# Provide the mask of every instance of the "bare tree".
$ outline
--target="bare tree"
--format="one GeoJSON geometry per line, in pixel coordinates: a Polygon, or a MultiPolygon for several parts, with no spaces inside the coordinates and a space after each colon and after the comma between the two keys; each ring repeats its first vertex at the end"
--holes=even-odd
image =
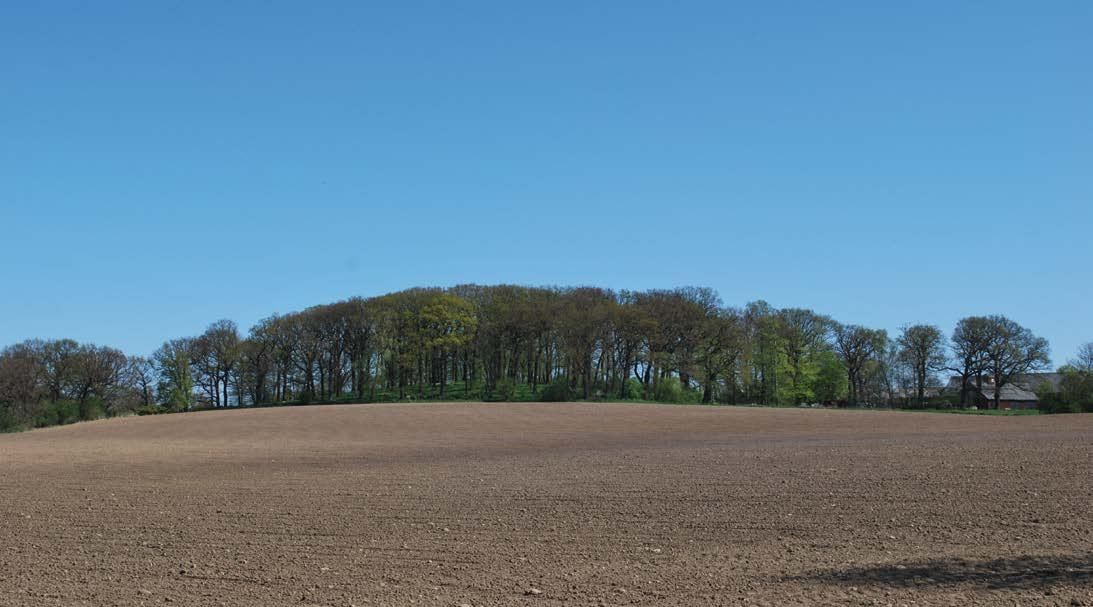
{"type": "MultiPolygon", "coordinates": [[[[126,372],[128,368],[128,358],[120,350],[92,345],[81,346],[75,357],[72,372],[73,398],[78,404],[81,418],[87,420],[98,414],[91,406],[91,398],[96,397],[102,400],[108,408],[121,402],[125,395],[121,391],[126,388],[126,372]]],[[[102,413],[116,413],[112,410],[102,413]]]]}
{"type": "Polygon", "coordinates": [[[31,343],[25,343],[8,347],[0,351],[0,414],[7,413],[19,419],[26,418],[44,395],[43,385],[44,369],[31,343]]]}
{"type": "Polygon", "coordinates": [[[841,359],[846,369],[849,386],[849,404],[857,404],[860,397],[864,391],[866,365],[878,356],[887,345],[888,340],[886,331],[869,329],[861,326],[836,324],[834,328],[835,342],[835,348],[841,359]]]}
{"type": "Polygon", "coordinates": [[[139,357],[129,357],[128,372],[128,381],[139,395],[141,406],[149,406],[155,403],[156,374],[155,367],[150,359],[139,357]]]}
{"type": "Polygon", "coordinates": [[[580,378],[583,397],[588,398],[591,394],[592,384],[594,380],[593,361],[597,349],[605,337],[610,323],[611,311],[616,299],[613,293],[599,288],[584,287],[565,291],[562,296],[562,318],[560,334],[562,338],[563,348],[570,363],[571,374],[572,378],[580,378]]]}
{"type": "Polygon", "coordinates": [[[1093,342],[1088,342],[1080,347],[1075,358],[1070,361],[1071,366],[1080,371],[1089,373],[1093,373],[1093,342]]]}
{"type": "Polygon", "coordinates": [[[190,352],[195,381],[208,398],[209,405],[215,406],[229,406],[229,391],[233,372],[240,359],[241,353],[241,340],[235,323],[227,319],[213,322],[203,334],[192,341],[190,352]]]}
{"type": "MultiPolygon", "coordinates": [[[[244,376],[247,387],[250,391],[250,398],[254,404],[269,402],[275,398],[270,395],[270,375],[274,372],[278,342],[277,337],[277,325],[278,317],[264,319],[251,328],[249,337],[242,344],[242,359],[241,364],[244,369],[244,376]]],[[[274,391],[277,387],[279,377],[274,380],[274,391]]]]}
{"type": "Polygon", "coordinates": [[[51,341],[34,340],[26,343],[35,353],[42,366],[43,378],[49,399],[54,401],[65,400],[77,400],[76,388],[73,384],[77,356],[80,350],[80,345],[70,338],[51,341]]]}
{"type": "MultiPolygon", "coordinates": [[[[725,373],[734,368],[743,348],[743,324],[739,310],[724,309],[707,319],[697,351],[697,361],[704,374],[703,381],[703,403],[710,403],[714,396],[714,388],[719,378],[725,373]]],[[[727,380],[734,383],[736,379],[731,377],[727,380]]]]}
{"type": "Polygon", "coordinates": [[[901,335],[897,339],[899,350],[899,360],[910,368],[916,393],[916,405],[923,408],[925,402],[925,389],[931,377],[945,366],[944,338],[940,329],[931,325],[911,325],[903,327],[901,335]]]}
{"type": "Polygon", "coordinates": [[[961,382],[960,402],[962,407],[970,406],[971,382],[975,381],[977,394],[982,387],[982,377],[989,366],[988,349],[993,331],[991,321],[986,317],[974,316],[965,318],[959,321],[951,338],[953,365],[947,369],[960,374],[961,382]]]}
{"type": "Polygon", "coordinates": [[[1042,369],[1050,363],[1048,343],[1045,339],[1035,336],[1030,330],[1003,316],[996,315],[988,317],[990,324],[990,338],[987,348],[987,369],[993,378],[994,386],[993,408],[998,409],[1001,391],[1004,386],[1009,384],[1014,376],[1042,369]]]}

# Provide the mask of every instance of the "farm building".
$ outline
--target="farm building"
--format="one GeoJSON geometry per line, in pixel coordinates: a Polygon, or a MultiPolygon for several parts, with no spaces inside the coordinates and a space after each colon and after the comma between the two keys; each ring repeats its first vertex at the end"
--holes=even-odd
{"type": "MultiPolygon", "coordinates": [[[[1029,373],[1015,376],[1007,383],[1002,386],[999,395],[999,408],[1005,410],[1036,409],[1039,401],[1036,391],[1045,388],[1057,391],[1063,376],[1058,373],[1029,373]]],[[[981,380],[981,387],[974,396],[974,401],[977,406],[984,407],[994,406],[995,388],[993,378],[985,376],[981,380]]],[[[961,379],[958,375],[950,378],[945,391],[951,393],[959,394],[961,389],[961,379]]],[[[972,392],[976,392],[976,381],[972,379],[969,387],[972,392]]]]}

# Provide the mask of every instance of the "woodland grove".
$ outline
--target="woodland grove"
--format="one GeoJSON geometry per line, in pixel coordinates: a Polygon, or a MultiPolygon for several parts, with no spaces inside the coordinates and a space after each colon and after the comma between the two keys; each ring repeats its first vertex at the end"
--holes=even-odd
{"type": "MultiPolygon", "coordinates": [[[[416,288],[372,298],[356,298],[263,319],[244,334],[229,320],[214,321],[202,335],[170,339],[148,357],[132,356],[113,348],[67,340],[31,340],[0,350],[0,427],[11,430],[122,414],[313,402],[363,402],[428,399],[518,400],[637,400],[765,405],[834,402],[856,405],[918,407],[958,407],[970,405],[970,385],[985,376],[1002,387],[1015,375],[1042,370],[1050,364],[1048,343],[1021,325],[1003,316],[969,316],[947,333],[932,325],[907,325],[894,337],[884,330],[844,323],[804,308],[777,309],[760,300],[740,308],[724,306],[714,290],[697,287],[641,291],[615,291],[592,287],[563,288],[462,285],[450,288],[416,288]],[[964,389],[957,394],[928,398],[929,389],[949,375],[962,377],[964,389]]],[[[1059,411],[1093,410],[1093,342],[1060,370],[1065,376],[1061,392],[1043,400],[1059,411]]]]}

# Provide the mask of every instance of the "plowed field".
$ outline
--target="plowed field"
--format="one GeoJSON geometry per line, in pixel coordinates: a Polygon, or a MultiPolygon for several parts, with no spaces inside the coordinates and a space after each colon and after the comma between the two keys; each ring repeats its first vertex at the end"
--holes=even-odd
{"type": "Polygon", "coordinates": [[[1093,416],[999,417],[883,412],[602,404],[395,404],[256,409],[108,420],[0,437],[0,605],[787,605],[1093,605],[1093,416]]]}

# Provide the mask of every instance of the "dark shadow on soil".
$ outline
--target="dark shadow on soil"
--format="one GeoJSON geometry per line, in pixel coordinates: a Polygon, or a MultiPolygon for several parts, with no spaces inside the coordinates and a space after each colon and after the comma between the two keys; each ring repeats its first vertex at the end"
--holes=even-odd
{"type": "Polygon", "coordinates": [[[879,566],[861,567],[832,571],[818,571],[811,574],[786,578],[788,581],[881,586],[903,588],[937,586],[941,587],[966,585],[989,589],[1035,589],[1061,585],[1082,586],[1093,584],[1093,552],[1077,555],[1029,556],[983,560],[951,558],[879,566]]]}

